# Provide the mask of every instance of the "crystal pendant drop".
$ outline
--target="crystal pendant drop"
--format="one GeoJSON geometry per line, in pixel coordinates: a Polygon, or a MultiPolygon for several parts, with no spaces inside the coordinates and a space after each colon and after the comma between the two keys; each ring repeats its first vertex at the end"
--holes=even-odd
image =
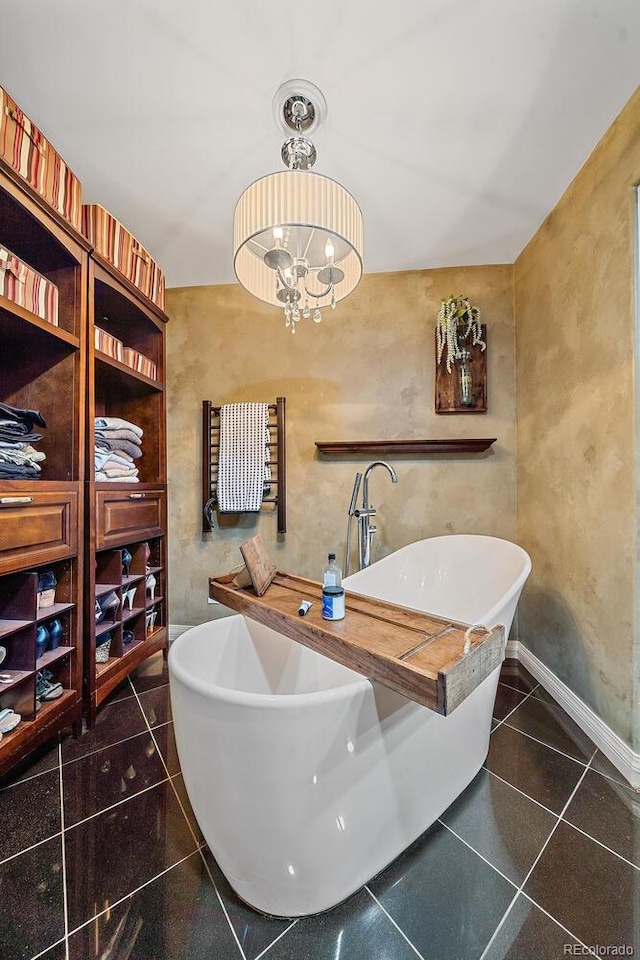
{"type": "Polygon", "coordinates": [[[321,311],[317,308],[316,308],[313,314],[313,319],[315,323],[320,323],[322,319],[321,311]]]}

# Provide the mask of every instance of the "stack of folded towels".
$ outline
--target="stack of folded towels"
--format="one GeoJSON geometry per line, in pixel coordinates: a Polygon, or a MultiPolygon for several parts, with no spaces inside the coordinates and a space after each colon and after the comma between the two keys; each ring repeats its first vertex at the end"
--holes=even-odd
{"type": "Polygon", "coordinates": [[[130,482],[139,482],[138,470],[133,462],[143,455],[141,447],[143,431],[138,425],[118,417],[95,417],[95,481],[130,482]]]}
{"type": "Polygon", "coordinates": [[[46,427],[46,422],[38,411],[14,407],[0,402],[0,480],[27,479],[40,479],[41,473],[40,462],[47,458],[44,453],[35,449],[32,444],[42,440],[42,434],[34,431],[34,426],[46,427]]]}

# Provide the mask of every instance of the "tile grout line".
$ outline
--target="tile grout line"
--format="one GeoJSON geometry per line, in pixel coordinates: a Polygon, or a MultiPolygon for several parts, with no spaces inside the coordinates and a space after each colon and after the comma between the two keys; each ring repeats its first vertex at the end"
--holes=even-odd
{"type": "Polygon", "coordinates": [[[423,954],[419,952],[415,946],[402,929],[384,907],[370,889],[368,885],[365,883],[364,888],[370,896],[401,935],[407,943],[414,951],[420,960],[424,960],[423,954]]]}
{"type": "Polygon", "coordinates": [[[156,875],[132,890],[97,913],[69,931],[69,938],[102,916],[112,911],[118,906],[123,903],[172,870],[184,863],[199,852],[196,850],[160,872],[156,875]]]}
{"type": "Polygon", "coordinates": [[[252,960],[261,960],[272,947],[292,929],[298,922],[300,918],[295,918],[284,931],[283,931],[265,948],[252,960]]]}
{"type": "MultiPolygon", "coordinates": [[[[231,933],[238,947],[242,960],[247,960],[246,956],[227,911],[226,907],[204,856],[203,847],[198,839],[186,813],[162,752],[156,739],[152,728],[145,713],[138,693],[129,677],[135,697],[147,728],[155,746],[166,773],[174,795],[196,847],[196,851],[199,855],[215,892],[231,933]]],[[[158,726],[165,726],[172,721],[168,721],[158,726]]]]}
{"type": "Polygon", "coordinates": [[[479,851],[475,848],[444,821],[440,817],[435,821],[446,829],[461,842],[466,846],[513,887],[517,889],[518,884],[513,881],[497,867],[492,863],[479,851]]]}
{"type": "MultiPolygon", "coordinates": [[[[55,771],[57,764],[37,773],[19,779],[12,783],[8,783],[4,787],[0,787],[0,798],[4,792],[18,786],[22,786],[24,784],[43,776],[49,773],[53,773],[55,771]]],[[[59,742],[56,746],[60,746],[59,742]]]]}
{"type": "Polygon", "coordinates": [[[69,928],[68,895],[67,891],[68,887],[66,856],[65,833],[64,787],[63,778],[62,751],[61,743],[59,741],[58,746],[59,776],[60,806],[61,838],[62,868],[63,886],[64,933],[65,941],[65,960],[69,960],[69,944],[68,940],[69,928]]]}
{"type": "Polygon", "coordinates": [[[558,754],[586,768],[589,765],[590,761],[580,760],[551,745],[516,727],[514,727],[504,721],[505,726],[518,733],[539,744],[544,746],[558,754]]]}
{"type": "MultiPolygon", "coordinates": [[[[583,781],[585,777],[596,751],[595,750],[588,764],[584,769],[575,786],[568,798],[549,834],[516,893],[513,899],[491,937],[479,959],[484,960],[486,954],[497,935],[502,928],[518,897],[522,893],[523,889],[550,842],[560,823],[565,812],[583,781]]],[[[586,944],[581,943],[585,948],[589,949],[586,944]]]]}
{"type": "MultiPolygon", "coordinates": [[[[496,867],[492,864],[468,843],[443,821],[437,820],[462,842],[466,844],[475,853],[499,874],[513,886],[517,888],[517,884],[512,881],[496,867]]],[[[577,942],[583,943],[571,931],[562,924],[546,910],[542,907],[528,895],[521,890],[517,891],[528,899],[537,907],[564,930],[577,942]]],[[[511,911],[514,901],[509,906],[507,913],[511,911]]],[[[501,926],[504,919],[506,919],[506,914],[500,925],[501,926]]]]}
{"type": "MultiPolygon", "coordinates": [[[[609,781],[615,784],[628,790],[632,790],[634,789],[628,781],[622,780],[617,778],[598,769],[594,767],[591,767],[591,771],[595,773],[609,781]]],[[[600,749],[596,748],[596,752],[600,749]]]]}
{"type": "Polygon", "coordinates": [[[135,793],[99,810],[92,814],[72,824],[66,828],[67,831],[74,830],[79,826],[83,825],[107,812],[111,811],[122,805],[135,799],[163,784],[167,783],[170,778],[165,776],[165,778],[140,790],[135,793]]]}
{"type": "MultiPolygon", "coordinates": [[[[496,720],[496,725],[491,731],[491,735],[496,730],[524,703],[533,695],[533,689],[523,696],[523,699],[512,708],[502,719],[498,720],[494,716],[492,719],[496,720]]],[[[509,687],[509,689],[519,693],[523,693],[525,692],[512,687],[509,687]]],[[[507,686],[509,685],[503,684],[507,686]]]]}
{"type": "Polygon", "coordinates": [[[142,730],[132,735],[105,745],[78,757],[75,757],[63,762],[63,766],[65,766],[79,762],[111,748],[127,742],[140,736],[147,732],[146,730],[142,730]]]}
{"type": "Polygon", "coordinates": [[[538,909],[568,934],[571,938],[590,951],[588,955],[595,956],[592,948],[585,944],[568,928],[563,924],[536,901],[528,894],[523,891],[520,893],[524,898],[528,900],[538,909]]]}
{"type": "Polygon", "coordinates": [[[197,851],[203,864],[224,915],[230,929],[232,936],[238,947],[242,960],[247,960],[246,955],[241,944],[227,910],[217,885],[208,866],[203,850],[200,846],[197,851]]]}
{"type": "MultiPolygon", "coordinates": [[[[198,853],[210,880],[232,935],[237,945],[243,960],[247,959],[220,893],[204,856],[203,847],[195,833],[187,816],[167,765],[165,759],[154,734],[156,727],[166,726],[173,721],[167,721],[152,728],[145,713],[138,693],[129,677],[139,707],[148,731],[151,736],[180,809],[196,845],[196,853],[198,853]]],[[[265,949],[270,949],[271,944],[265,949]]],[[[169,686],[168,683],[161,686],[169,686]]]]}
{"type": "Polygon", "coordinates": [[[597,839],[568,820],[561,818],[565,824],[595,843],[640,873],[640,867],[628,859],[597,839]]]}
{"type": "Polygon", "coordinates": [[[28,959],[31,960],[40,960],[40,958],[45,958],[49,951],[63,943],[65,943],[65,938],[61,938],[54,943],[50,945],[42,951],[28,959]]]}
{"type": "Polygon", "coordinates": [[[489,774],[504,784],[510,787],[527,799],[538,806],[543,810],[558,818],[559,814],[554,811],[522,790],[487,767],[483,765],[483,769],[489,774]]]}
{"type": "Polygon", "coordinates": [[[136,699],[149,733],[152,738],[154,744],[159,758],[164,768],[176,800],[186,822],[187,827],[193,838],[197,849],[201,849],[201,844],[192,827],[174,783],[163,754],[155,737],[154,730],[158,727],[166,726],[173,721],[168,721],[153,728],[150,725],[143,708],[137,691],[133,685],[134,695],[136,699]]]}
{"type": "Polygon", "coordinates": [[[42,840],[22,849],[0,861],[0,866],[3,866],[13,860],[25,853],[30,852],[42,845],[58,837],[62,837],[62,831],[60,830],[42,840]]]}

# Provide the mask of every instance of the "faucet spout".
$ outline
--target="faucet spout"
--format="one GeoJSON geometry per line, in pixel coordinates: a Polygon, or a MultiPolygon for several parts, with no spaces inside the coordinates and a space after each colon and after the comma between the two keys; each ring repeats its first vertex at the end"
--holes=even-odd
{"type": "Polygon", "coordinates": [[[378,467],[384,467],[388,472],[393,483],[397,483],[397,474],[391,465],[385,461],[379,460],[370,464],[365,471],[362,484],[363,494],[362,506],[361,510],[354,512],[358,520],[359,540],[359,564],[361,569],[369,566],[371,561],[371,543],[373,535],[377,532],[377,528],[371,523],[371,518],[375,516],[376,512],[369,500],[369,478],[372,471],[378,467]]]}
{"type": "Polygon", "coordinates": [[[393,467],[386,461],[379,460],[371,463],[367,468],[364,474],[363,485],[363,509],[370,509],[368,489],[370,473],[377,467],[383,467],[389,472],[392,483],[397,483],[397,475],[393,467]]]}

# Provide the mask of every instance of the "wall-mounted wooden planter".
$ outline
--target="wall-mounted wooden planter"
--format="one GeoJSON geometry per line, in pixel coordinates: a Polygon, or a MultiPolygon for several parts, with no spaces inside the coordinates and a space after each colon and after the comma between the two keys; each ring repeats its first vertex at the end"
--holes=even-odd
{"type": "MultiPolygon", "coordinates": [[[[452,364],[451,374],[447,370],[444,356],[438,364],[437,353],[437,332],[435,338],[435,363],[436,367],[435,386],[435,412],[439,414],[487,413],[487,350],[483,351],[479,345],[466,347],[469,353],[468,367],[471,378],[471,403],[463,404],[462,399],[462,390],[460,380],[460,362],[452,364]]],[[[486,324],[481,326],[483,342],[487,343],[486,324]]]]}
{"type": "Polygon", "coordinates": [[[368,456],[391,455],[403,455],[423,456],[432,454],[481,453],[489,449],[497,438],[463,438],[461,439],[401,440],[339,441],[315,441],[316,446],[321,453],[326,456],[364,455],[368,456]]]}

